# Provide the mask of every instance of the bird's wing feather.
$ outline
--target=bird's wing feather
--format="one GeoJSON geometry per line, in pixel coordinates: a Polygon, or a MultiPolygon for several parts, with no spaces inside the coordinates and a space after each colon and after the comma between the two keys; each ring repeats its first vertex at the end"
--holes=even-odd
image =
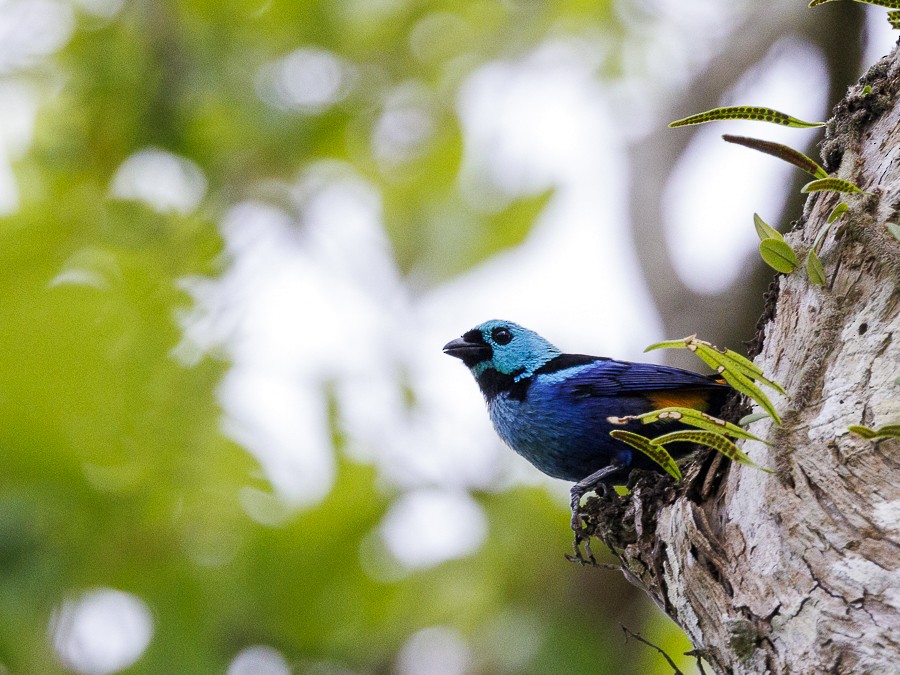
{"type": "Polygon", "coordinates": [[[588,397],[624,396],[639,394],[649,397],[657,394],[660,399],[667,399],[673,401],[667,405],[689,405],[688,401],[680,401],[683,397],[680,393],[676,395],[677,390],[700,390],[721,389],[724,385],[708,376],[689,371],[662,365],[626,362],[609,359],[601,359],[593,362],[572,368],[566,375],[564,385],[576,395],[588,397]]]}

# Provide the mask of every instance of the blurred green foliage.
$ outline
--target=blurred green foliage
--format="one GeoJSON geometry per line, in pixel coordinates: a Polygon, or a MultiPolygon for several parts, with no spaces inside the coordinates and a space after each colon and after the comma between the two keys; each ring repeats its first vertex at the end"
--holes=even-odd
{"type": "MultiPolygon", "coordinates": [[[[59,672],[48,625],[61,602],[95,586],[131,592],[148,604],[154,620],[154,638],[130,672],[220,673],[243,647],[262,643],[277,648],[297,672],[345,668],[363,673],[389,670],[408,636],[430,625],[451,625],[470,643],[477,672],[647,673],[664,666],[654,652],[622,640],[617,620],[639,629],[649,609],[616,574],[576,568],[562,558],[570,543],[565,507],[538,488],[475,495],[490,520],[487,542],[474,556],[382,580],[364,568],[365,550],[397,492],[378,483],[373,469],[344,459],[338,432],[339,478],[325,501],[270,527],[254,522],[241,506],[241,490],[271,491],[250,454],[222,435],[215,391],[229,364],[208,356],[188,367],[172,356],[182,336],[175,316],[193,302],[178,283],[186,277],[219,275],[226,264],[216,222],[230,204],[263,194],[266,180],[289,180],[310,163],[325,158],[345,159],[383,192],[386,225],[400,270],[417,269],[432,280],[444,279],[523,239],[549,195],[526,197],[488,214],[461,200],[454,181],[462,155],[462,134],[454,105],[457,88],[473,69],[493,58],[519,54],[564,27],[601,26],[612,37],[622,32],[607,2],[557,1],[294,2],[290,0],[135,2],[106,19],[77,10],[72,38],[58,51],[2,77],[28,87],[40,104],[31,148],[13,163],[20,205],[0,221],[0,665],[16,673],[59,672]],[[109,198],[112,178],[126,157],[151,146],[195,161],[209,181],[206,197],[192,214],[158,213],[142,203],[109,198]],[[336,103],[312,112],[267,104],[259,93],[261,68],[303,46],[328,51],[354,67],[355,86],[336,103]],[[433,122],[432,133],[406,156],[383,161],[374,154],[370,135],[392,93],[409,84],[433,122]],[[464,236],[442,236],[448,223],[462,223],[464,236]]],[[[675,654],[688,648],[685,639],[657,616],[649,635],[675,654]]]]}

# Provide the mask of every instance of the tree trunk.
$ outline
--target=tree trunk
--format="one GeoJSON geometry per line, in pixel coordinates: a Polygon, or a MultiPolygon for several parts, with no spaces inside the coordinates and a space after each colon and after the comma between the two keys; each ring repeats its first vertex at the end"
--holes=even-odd
{"type": "Polygon", "coordinates": [[[753,349],[756,363],[787,389],[788,398],[772,398],[784,419],[780,428],[765,418],[749,428],[772,445],[748,442],[742,447],[756,461],[777,471],[772,475],[706,454],[689,466],[683,483],[675,487],[667,477],[641,476],[628,497],[589,499],[589,528],[615,552],[628,578],[643,589],[686,631],[698,651],[716,671],[726,673],[900,673],[900,440],[867,441],[847,431],[849,425],[879,426],[900,421],[900,244],[884,225],[900,221],[900,57],[896,49],[863,77],[836,109],[822,148],[828,170],[855,183],[872,195],[815,193],[807,201],[803,218],[787,239],[802,261],[834,206],[844,200],[851,208],[832,228],[820,252],[831,287],[812,286],[801,269],[775,280],[753,349]]]}

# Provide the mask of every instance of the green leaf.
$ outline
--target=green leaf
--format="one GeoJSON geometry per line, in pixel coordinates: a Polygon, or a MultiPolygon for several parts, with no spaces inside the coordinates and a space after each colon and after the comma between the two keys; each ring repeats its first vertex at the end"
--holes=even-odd
{"type": "Polygon", "coordinates": [[[695,409],[683,407],[668,407],[651,411],[640,415],[621,417],[611,417],[607,420],[614,424],[623,424],[630,421],[639,421],[644,424],[649,424],[661,421],[675,421],[702,429],[728,435],[738,438],[766,443],[762,439],[739,427],[726,421],[695,409]]]}
{"type": "MultiPolygon", "coordinates": [[[[863,97],[870,95],[872,91],[871,85],[866,84],[863,88],[861,94],[863,97]]],[[[891,22],[891,15],[899,12],[888,12],[888,18],[891,22]]]]}
{"type": "Polygon", "coordinates": [[[664,445],[675,442],[692,442],[710,447],[720,452],[731,460],[771,473],[774,471],[758,465],[750,459],[748,455],[738,448],[731,440],[719,433],[712,431],[703,431],[684,430],[669,433],[654,439],[653,443],[657,445],[664,445]]]}
{"type": "Polygon", "coordinates": [[[732,372],[727,376],[723,375],[728,383],[734,388],[752,399],[764,409],[773,419],[777,425],[781,426],[781,419],[771,402],[761,389],[748,377],[744,373],[732,372]]]}
{"type": "Polygon", "coordinates": [[[687,348],[688,341],[693,340],[697,337],[694,335],[683,339],[658,342],[650,345],[644,349],[644,353],[659,349],[680,348],[687,348]]]}
{"type": "MultiPolygon", "coordinates": [[[[682,339],[666,341],[653,344],[644,349],[644,353],[661,348],[686,348],[693,352],[718,371],[718,366],[727,364],[734,368],[744,371],[756,378],[762,376],[762,370],[748,359],[730,350],[719,348],[707,341],[698,339],[695,334],[682,339]],[[706,353],[711,351],[711,355],[706,353]],[[707,358],[713,359],[711,362],[707,358]]],[[[784,393],[781,388],[773,383],[773,385],[780,393],[784,393]]]]}
{"type": "Polygon", "coordinates": [[[827,223],[830,224],[834,222],[846,212],[850,207],[844,202],[840,202],[833,208],[829,215],[827,219],[827,223]]]}
{"type": "Polygon", "coordinates": [[[748,359],[731,350],[718,348],[708,342],[698,339],[694,335],[683,339],[660,342],[650,346],[645,351],[661,348],[687,348],[720,374],[725,381],[735,389],[755,400],[774,420],[780,426],[781,420],[770,401],[753,381],[755,380],[765,384],[786,397],[786,392],[779,384],[767,378],[762,374],[762,370],[748,359]]]}
{"type": "Polygon", "coordinates": [[[724,368],[728,371],[734,371],[741,372],[753,379],[763,382],[786,397],[786,392],[779,384],[764,377],[761,368],[745,357],[731,350],[719,348],[706,341],[694,338],[687,347],[697,353],[700,358],[720,372],[720,368],[724,368]]]}
{"type": "Polygon", "coordinates": [[[681,480],[682,476],[681,472],[674,460],[664,447],[656,444],[649,439],[641,435],[623,430],[614,430],[610,432],[610,436],[627,444],[645,454],[658,464],[670,475],[677,480],[681,480]]]}
{"type": "Polygon", "coordinates": [[[821,261],[815,251],[811,249],[809,252],[807,257],[806,270],[807,275],[811,283],[820,286],[824,286],[826,282],[825,271],[821,261]]]}
{"type": "Polygon", "coordinates": [[[755,228],[760,240],[764,240],[768,238],[783,240],[783,235],[763,221],[761,217],[754,212],[753,216],[755,228]]]}
{"type": "Polygon", "coordinates": [[[862,193],[863,191],[856,185],[848,181],[834,177],[822,178],[810,182],[803,186],[800,193],[810,193],[824,191],[833,191],[841,193],[862,193]]]}
{"type": "Polygon", "coordinates": [[[775,270],[782,273],[789,274],[797,267],[798,263],[797,256],[791,247],[784,241],[780,239],[768,238],[760,242],[759,249],[762,259],[771,267],[775,270]]]}
{"type": "Polygon", "coordinates": [[[723,140],[730,143],[741,145],[778,158],[795,166],[818,178],[827,178],[828,174],[823,167],[803,153],[787,146],[779,143],[748,137],[729,135],[722,135],[723,140]]]}
{"type": "Polygon", "coordinates": [[[823,242],[825,237],[826,237],[831,225],[847,211],[849,207],[845,202],[841,202],[834,207],[830,213],[826,221],[820,228],[817,234],[812,247],[813,251],[819,251],[823,242]]]}
{"type": "Polygon", "coordinates": [[[731,350],[719,348],[706,341],[694,340],[697,345],[696,352],[699,357],[718,371],[723,370],[741,372],[753,379],[762,381],[783,395],[786,395],[781,386],[776,383],[765,378],[760,367],[745,357],[731,350]]]}
{"type": "Polygon", "coordinates": [[[743,427],[747,426],[756,421],[769,417],[769,415],[765,413],[761,413],[757,412],[746,415],[739,420],[737,424],[738,426],[743,427]]]}
{"type": "Polygon", "coordinates": [[[877,432],[875,430],[865,426],[859,425],[852,425],[848,427],[849,431],[867,440],[871,440],[877,436],[877,432]]]}
{"type": "Polygon", "coordinates": [[[713,121],[730,120],[746,120],[767,122],[795,128],[812,128],[825,126],[825,122],[806,122],[770,108],[750,106],[731,106],[717,108],[671,122],[668,127],[673,128],[684,126],[701,124],[713,121]]]}
{"type": "Polygon", "coordinates": [[[699,358],[713,368],[734,388],[753,399],[771,415],[780,427],[781,420],[770,401],[760,389],[755,385],[754,380],[764,383],[774,389],[779,393],[786,396],[785,390],[777,383],[763,376],[761,369],[746,358],[730,350],[722,350],[705,341],[695,340],[687,347],[695,352],[699,358]]]}
{"type": "Polygon", "coordinates": [[[848,430],[862,437],[867,440],[874,440],[888,438],[900,438],[900,423],[884,425],[877,429],[859,425],[852,425],[848,427],[848,430]]]}
{"type": "Polygon", "coordinates": [[[890,223],[886,223],[886,227],[893,237],[899,241],[900,241],[900,226],[896,223],[892,223],[888,222],[890,223]]]}
{"type": "MultiPolygon", "coordinates": [[[[890,11],[887,15],[888,21],[892,28],[896,29],[900,29],[900,11],[890,11]]],[[[867,84],[863,92],[864,95],[871,93],[871,87],[867,84]]]]}
{"type": "MultiPolygon", "coordinates": [[[[398,252],[402,252],[404,272],[415,268],[420,264],[428,267],[433,280],[444,279],[473,267],[491,256],[519,245],[526,239],[554,194],[552,190],[533,195],[517,197],[502,209],[488,213],[480,213],[457,194],[446,195],[445,199],[417,205],[409,204],[403,191],[398,189],[400,204],[392,203],[392,216],[395,220],[392,240],[398,252]],[[451,232],[455,233],[441,238],[440,254],[436,255],[434,247],[427,242],[438,232],[451,232]],[[415,207],[423,208],[422,212],[405,217],[404,213],[415,207]],[[410,221],[419,222],[411,232],[410,221]],[[448,228],[448,222],[453,222],[453,228],[448,228]]],[[[418,191],[416,197],[421,198],[424,191],[418,191]]]]}
{"type": "Polygon", "coordinates": [[[816,251],[819,250],[825,237],[830,229],[831,225],[830,223],[826,222],[820,228],[813,243],[812,250],[816,251]]]}
{"type": "Polygon", "coordinates": [[[488,218],[487,223],[492,241],[490,243],[494,250],[502,250],[514,247],[521,243],[532,229],[534,222],[542,214],[555,192],[551,189],[535,194],[516,198],[505,208],[495,213],[488,218]]]}

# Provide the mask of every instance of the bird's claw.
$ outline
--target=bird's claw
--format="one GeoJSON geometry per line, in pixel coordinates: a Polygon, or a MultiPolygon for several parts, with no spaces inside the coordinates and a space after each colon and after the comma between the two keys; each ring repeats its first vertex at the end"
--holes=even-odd
{"type": "Polygon", "coordinates": [[[590,543],[590,536],[581,531],[576,531],[574,536],[573,547],[574,555],[566,554],[566,557],[570,562],[597,567],[598,565],[591,548],[590,543]],[[582,553],[582,542],[584,545],[584,550],[582,553]]]}
{"type": "Polygon", "coordinates": [[[570,503],[572,512],[571,527],[574,533],[574,540],[573,545],[574,555],[566,555],[568,560],[584,565],[599,566],[590,547],[590,534],[586,531],[585,524],[586,517],[581,511],[581,501],[585,494],[592,491],[596,492],[603,497],[607,497],[609,493],[609,488],[607,484],[602,482],[602,478],[613,471],[616,467],[607,467],[573,486],[570,493],[571,498],[570,503]],[[584,550],[582,553],[582,542],[584,550]]]}
{"type": "Polygon", "coordinates": [[[571,506],[572,510],[571,527],[574,533],[573,549],[574,555],[566,555],[568,560],[583,565],[597,566],[597,562],[591,549],[590,542],[590,534],[587,533],[585,527],[585,515],[581,513],[581,499],[585,492],[573,487],[571,495],[571,506]],[[582,542],[584,545],[584,552],[582,552],[582,542]]]}

